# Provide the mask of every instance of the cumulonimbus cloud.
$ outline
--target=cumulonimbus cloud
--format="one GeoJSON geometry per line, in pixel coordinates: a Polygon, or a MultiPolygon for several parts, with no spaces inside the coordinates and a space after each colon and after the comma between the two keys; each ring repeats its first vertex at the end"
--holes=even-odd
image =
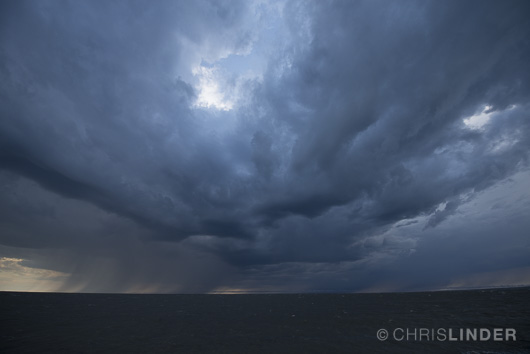
{"type": "MultiPolygon", "coordinates": [[[[374,251],[363,240],[387,232],[399,221],[427,217],[425,232],[449,222],[461,204],[471,202],[476,195],[528,167],[530,95],[528,61],[530,27],[525,15],[528,5],[523,1],[365,3],[355,2],[273,2],[261,5],[243,2],[160,2],[155,6],[117,1],[95,3],[22,1],[3,3],[0,62],[0,163],[7,176],[23,176],[62,198],[78,200],[133,223],[132,240],[175,243],[192,254],[211,254],[205,263],[225,262],[232,271],[297,262],[301,264],[327,264],[364,261],[374,251]],[[207,103],[197,105],[201,87],[193,68],[226,65],[227,60],[255,60],[256,53],[267,53],[267,65],[247,65],[264,71],[238,78],[225,72],[224,89],[244,95],[219,109],[207,103]],[[465,119],[484,111],[487,106],[489,120],[478,129],[465,125],[465,119]],[[273,37],[270,27],[281,25],[282,37],[273,37]]],[[[17,247],[73,247],[72,239],[58,228],[53,238],[31,229],[33,214],[28,214],[25,226],[11,222],[16,217],[12,211],[0,239],[3,245],[17,247]]],[[[25,210],[18,201],[30,196],[12,195],[4,200],[4,209],[18,210],[20,221],[25,210]]],[[[135,247],[128,249],[146,260],[153,257],[135,247]]],[[[158,266],[170,273],[171,262],[158,266]]],[[[112,256],[123,261],[119,251],[112,256]]]]}

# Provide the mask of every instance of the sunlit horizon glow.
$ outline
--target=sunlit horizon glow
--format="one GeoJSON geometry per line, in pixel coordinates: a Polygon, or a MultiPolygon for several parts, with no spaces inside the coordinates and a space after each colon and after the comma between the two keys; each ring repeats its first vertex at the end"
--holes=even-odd
{"type": "Polygon", "coordinates": [[[0,257],[0,291],[18,291],[41,292],[53,292],[57,290],[68,275],[65,273],[44,269],[28,267],[23,264],[25,260],[21,258],[0,257]]]}

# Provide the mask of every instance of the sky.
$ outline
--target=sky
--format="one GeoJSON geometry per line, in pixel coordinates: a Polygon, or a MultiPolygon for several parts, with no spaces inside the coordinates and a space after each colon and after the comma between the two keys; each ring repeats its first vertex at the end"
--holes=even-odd
{"type": "Polygon", "coordinates": [[[499,286],[530,285],[530,2],[526,1],[448,0],[300,1],[280,0],[114,1],[7,1],[0,3],[0,290],[35,291],[161,293],[299,292],[353,292],[414,291],[499,286]]]}

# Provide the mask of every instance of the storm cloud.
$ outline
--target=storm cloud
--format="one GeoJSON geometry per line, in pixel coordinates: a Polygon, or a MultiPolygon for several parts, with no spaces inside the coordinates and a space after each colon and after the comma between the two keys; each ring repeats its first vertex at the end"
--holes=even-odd
{"type": "Polygon", "coordinates": [[[35,275],[25,289],[74,291],[195,292],[222,291],[358,291],[436,289],[455,286],[517,285],[530,282],[530,245],[528,237],[530,209],[530,69],[530,7],[527,1],[202,1],[92,1],[5,1],[0,7],[0,252],[6,275],[0,286],[10,290],[22,270],[35,275]]]}

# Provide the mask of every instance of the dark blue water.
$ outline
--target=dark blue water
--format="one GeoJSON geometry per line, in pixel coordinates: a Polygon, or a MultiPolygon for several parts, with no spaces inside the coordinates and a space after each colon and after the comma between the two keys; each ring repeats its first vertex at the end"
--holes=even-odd
{"type": "Polygon", "coordinates": [[[530,288],[409,293],[362,294],[263,294],[241,295],[148,295],[100,294],[0,293],[0,351],[18,353],[91,353],[96,352],[145,353],[199,353],[386,353],[391,352],[490,353],[530,353],[530,288]],[[481,329],[490,333],[491,339],[479,341],[465,337],[466,329],[480,333],[481,329]],[[388,338],[383,341],[377,338],[378,330],[387,330],[388,338]],[[515,331],[515,337],[505,338],[506,331],[515,331]],[[494,333],[503,334],[502,340],[494,340],[494,333]],[[464,337],[459,336],[460,330],[464,330],[464,337]]]}

